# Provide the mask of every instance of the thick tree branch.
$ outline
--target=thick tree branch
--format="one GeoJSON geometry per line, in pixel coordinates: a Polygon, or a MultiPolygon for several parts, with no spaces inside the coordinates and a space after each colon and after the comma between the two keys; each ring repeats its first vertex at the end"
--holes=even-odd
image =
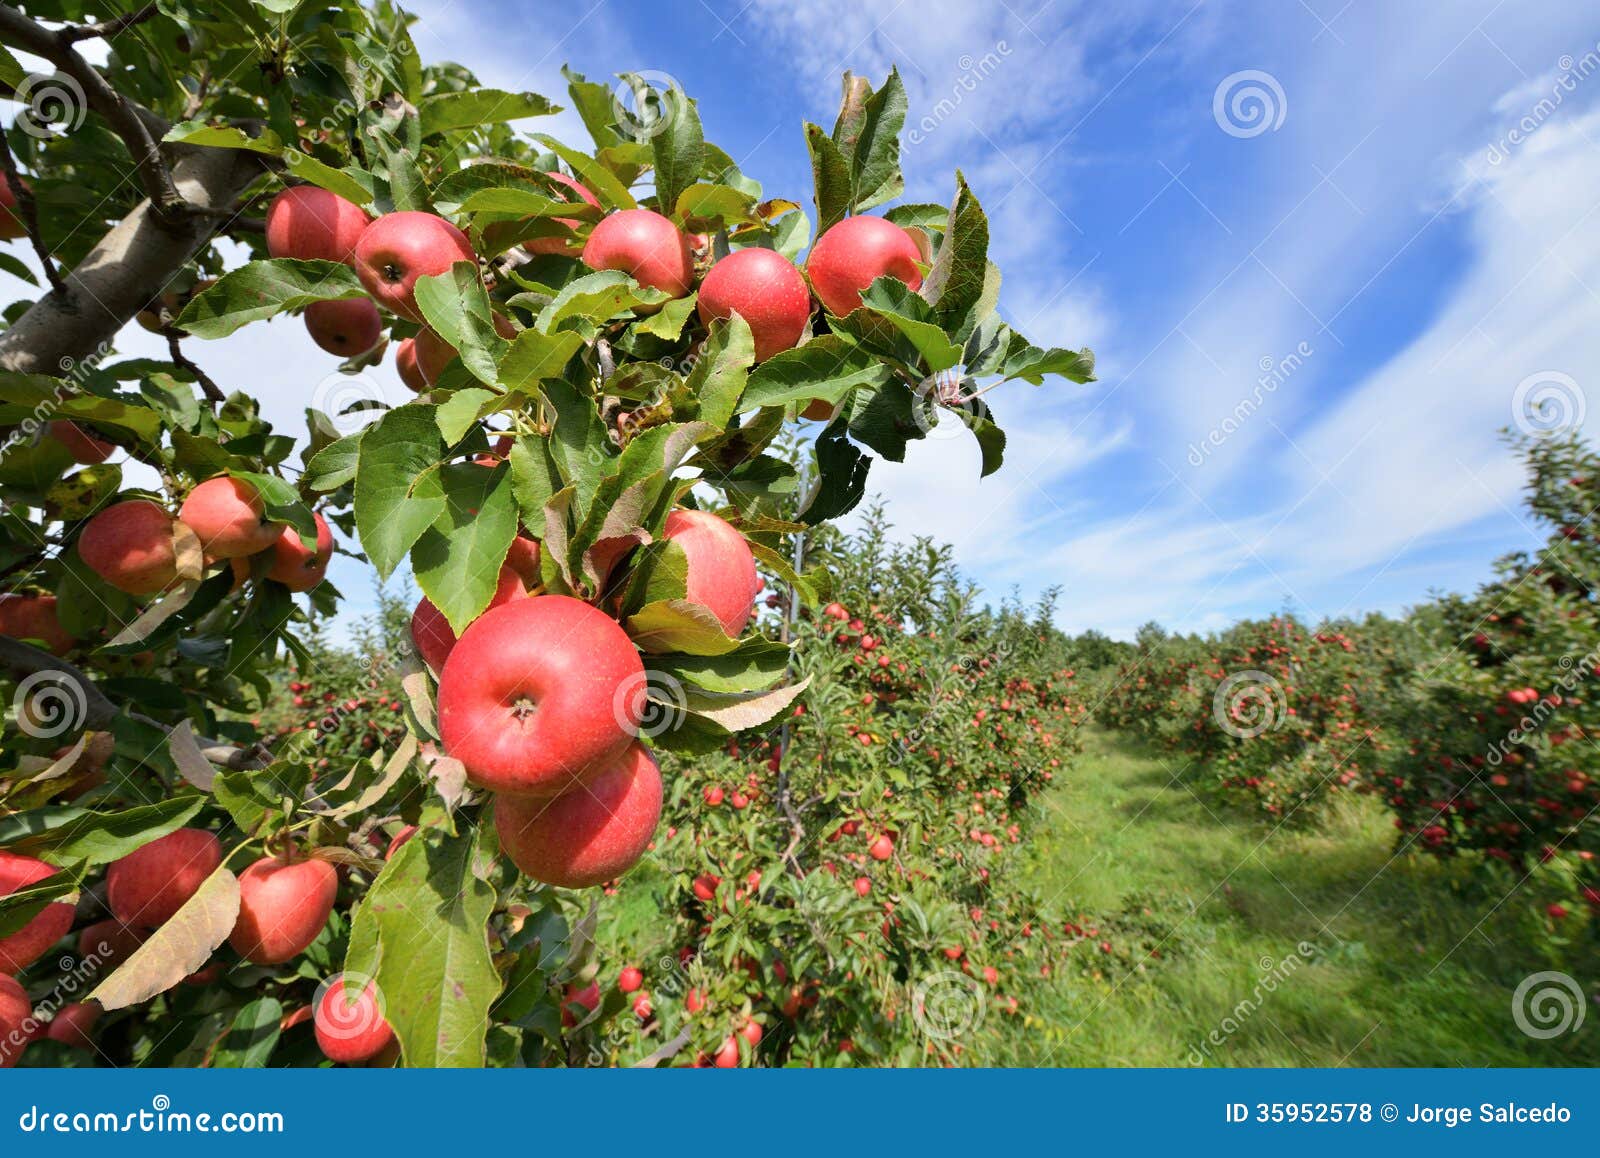
{"type": "MultiPolygon", "coordinates": [[[[119,710],[81,670],[67,661],[14,639],[0,634],[0,667],[14,676],[23,677],[40,673],[54,673],[61,685],[75,686],[81,700],[83,718],[71,720],[71,731],[88,730],[102,731],[108,729],[119,710]]],[[[253,769],[265,766],[270,760],[261,745],[243,748],[212,739],[196,738],[202,753],[209,762],[229,769],[253,769]]],[[[169,726],[139,713],[125,712],[128,717],[166,732],[171,730],[169,726]]]]}
{"type": "Polygon", "coordinates": [[[164,130],[153,132],[153,115],[122,95],[74,47],[73,29],[51,30],[10,7],[0,3],[0,40],[49,61],[79,86],[89,107],[103,117],[126,145],[135,164],[142,188],[155,208],[156,215],[166,226],[177,227],[183,222],[185,202],[160,151],[159,138],[164,130]]]}

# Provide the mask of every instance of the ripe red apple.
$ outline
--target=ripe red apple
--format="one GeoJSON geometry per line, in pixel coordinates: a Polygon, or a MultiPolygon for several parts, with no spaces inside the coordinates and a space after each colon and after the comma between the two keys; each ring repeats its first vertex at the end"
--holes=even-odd
{"type": "Polygon", "coordinates": [[[53,595],[5,593],[0,595],[0,634],[16,639],[40,641],[51,654],[64,655],[74,645],[74,638],[60,625],[57,608],[57,598],[53,595]]]}
{"type": "Polygon", "coordinates": [[[693,261],[688,239],[667,217],[646,208],[615,212],[596,224],[583,250],[582,261],[594,270],[619,270],[632,276],[640,285],[653,287],[674,297],[684,297],[693,281],[693,261]]]}
{"type": "Polygon", "coordinates": [[[658,768],[647,748],[636,742],[566,794],[550,799],[501,795],[495,801],[495,821],[501,844],[514,863],[530,878],[565,888],[586,888],[620,877],[642,857],[658,822],[662,806],[662,784],[658,768]]]}
{"type": "Polygon", "coordinates": [[[208,479],[192,489],[180,508],[179,517],[197,536],[207,556],[216,559],[229,559],[251,555],[271,547],[282,531],[282,525],[268,520],[263,503],[256,489],[249,483],[224,475],[208,479]]]}
{"type": "Polygon", "coordinates": [[[315,859],[289,860],[279,856],[267,856],[253,863],[240,876],[240,911],[228,942],[241,956],[259,965],[277,965],[294,958],[315,940],[327,922],[335,900],[338,883],[336,870],[325,861],[315,859]]]}
{"type": "Polygon", "coordinates": [[[709,807],[717,807],[722,803],[725,794],[723,788],[719,785],[712,785],[703,790],[703,797],[705,804],[709,807]]]}
{"type": "Polygon", "coordinates": [[[561,1020],[564,1028],[573,1028],[577,1023],[577,1019],[566,1007],[576,1003],[591,1013],[597,1008],[600,1002],[599,982],[592,982],[581,990],[574,984],[569,983],[563,991],[561,1020]]]}
{"type": "MultiPolygon", "coordinates": [[[[569,242],[563,237],[544,237],[527,240],[521,247],[530,254],[562,254],[568,251],[569,242]]],[[[601,206],[594,194],[579,182],[558,171],[549,171],[544,175],[552,181],[572,191],[582,201],[597,208],[601,206]]],[[[582,224],[575,219],[555,218],[555,222],[576,230],[582,224]]],[[[568,202],[572,197],[565,197],[568,202]]]]}
{"type": "Polygon", "coordinates": [[[721,878],[713,874],[702,874],[695,877],[692,882],[692,891],[696,898],[703,902],[709,902],[713,900],[721,883],[721,878]]]}
{"type": "Polygon", "coordinates": [[[732,253],[714,265],[701,284],[696,306],[700,317],[705,323],[737,312],[750,327],[754,339],[755,361],[760,362],[799,343],[811,312],[811,298],[804,277],[790,261],[775,251],[762,248],[747,248],[732,253]]]}
{"type": "Polygon", "coordinates": [[[871,880],[867,877],[863,876],[855,879],[854,884],[854,889],[858,896],[865,897],[869,895],[871,891],[871,880]]]}
{"type": "Polygon", "coordinates": [[[317,546],[315,552],[306,550],[298,532],[292,527],[285,526],[272,545],[272,563],[266,578],[285,584],[291,591],[300,592],[308,591],[322,582],[333,551],[333,540],[330,528],[321,514],[314,511],[317,546]]]}
{"type": "Polygon", "coordinates": [[[357,1064],[371,1060],[386,1049],[394,1040],[393,1029],[383,1014],[374,982],[370,982],[353,998],[346,990],[346,981],[342,976],[324,989],[316,1005],[313,1020],[315,1038],[324,1055],[334,1062],[345,1064],[357,1064]]]}
{"type": "MultiPolygon", "coordinates": [[[[12,240],[26,236],[26,227],[20,215],[15,210],[18,199],[16,189],[8,177],[0,181],[0,240],[12,240]]],[[[17,182],[22,188],[32,190],[26,179],[19,176],[17,182]]]]}
{"type": "Polygon", "coordinates": [[[753,611],[759,585],[754,558],[742,534],[726,521],[711,513],[697,510],[679,509],[668,514],[663,537],[678,544],[684,550],[688,563],[686,590],[688,601],[707,606],[716,616],[728,636],[737,637],[742,633],[753,611]]]}
{"type": "Polygon", "coordinates": [[[272,258],[319,259],[352,265],[360,238],[373,219],[359,206],[327,190],[310,185],[285,188],[273,200],[266,215],[266,240],[269,253],[272,258]]]}
{"type": "Polygon", "coordinates": [[[26,992],[18,982],[8,975],[0,974],[0,1068],[9,1068],[15,1066],[32,1037],[30,1031],[34,1023],[32,1007],[26,992]]]}
{"type": "Polygon", "coordinates": [[[641,988],[643,981],[642,971],[632,965],[621,970],[617,985],[618,989],[624,993],[632,993],[637,991],[641,988]]]}
{"type": "MultiPolygon", "coordinates": [[[[0,974],[16,973],[26,968],[45,954],[53,944],[67,933],[73,921],[74,909],[72,905],[60,902],[50,902],[21,929],[0,939],[0,974]]],[[[55,867],[33,857],[0,851],[0,895],[8,895],[53,876],[58,871],[55,867]]]]}
{"type": "MultiPolygon", "coordinates": [[[[412,640],[421,658],[436,673],[441,673],[448,656],[457,643],[457,637],[444,614],[425,596],[415,608],[411,623],[412,640]]],[[[508,561],[502,567],[498,578],[496,591],[485,613],[512,601],[526,598],[527,591],[522,574],[512,563],[508,554],[508,561]]],[[[520,555],[519,565],[525,562],[526,556],[520,555]]]]}
{"type": "Polygon", "coordinates": [[[914,290],[921,286],[921,274],[917,267],[920,254],[916,244],[902,228],[882,218],[867,216],[847,217],[828,229],[811,249],[806,268],[814,293],[832,315],[843,316],[861,306],[860,294],[880,276],[893,276],[914,290]]]}
{"type": "Polygon", "coordinates": [[[93,1051],[94,1045],[91,1032],[102,1011],[98,1004],[82,1003],[70,1003],[58,1009],[46,1028],[45,1036],[49,1039],[77,1048],[93,1051]]]}
{"type": "Polygon", "coordinates": [[[447,272],[458,261],[477,263],[467,235],[443,218],[426,212],[404,211],[386,214],[371,224],[362,234],[356,249],[356,272],[373,300],[398,315],[414,321],[423,321],[415,303],[415,283],[419,276],[436,276],[447,272]]]}
{"type": "Polygon", "coordinates": [[[894,844],[892,837],[887,834],[880,834],[869,846],[868,853],[874,860],[887,861],[893,856],[894,844]]]}
{"type": "Polygon", "coordinates": [[[112,918],[89,925],[79,932],[77,940],[77,956],[84,961],[93,960],[97,973],[107,973],[141,945],[147,936],[146,931],[112,918]]]}
{"type": "Polygon", "coordinates": [[[753,1049],[759,1045],[763,1035],[762,1026],[753,1019],[744,1023],[739,1032],[753,1049]]]}
{"type": "Polygon", "coordinates": [[[97,439],[76,423],[66,420],[56,420],[48,423],[45,429],[46,435],[61,443],[68,451],[75,462],[86,465],[104,462],[116,449],[114,444],[97,439]]]}
{"type": "MultiPolygon", "coordinates": [[[[532,590],[542,584],[541,569],[541,551],[539,541],[520,535],[514,539],[503,566],[515,572],[527,589],[532,590]]],[[[510,439],[501,439],[497,450],[502,456],[510,452],[510,439]]]]}
{"type": "Polygon", "coordinates": [[[132,595],[148,595],[162,590],[172,583],[177,575],[172,516],[156,503],[143,499],[124,501],[105,508],[90,520],[78,537],[77,546],[82,561],[112,587],[132,595]]]}
{"type": "Polygon", "coordinates": [[[377,344],[382,334],[382,321],[376,306],[367,297],[313,302],[303,313],[307,329],[314,342],[325,351],[340,357],[349,358],[364,353],[377,344]]]}
{"type": "Polygon", "coordinates": [[[395,364],[397,373],[405,385],[417,393],[424,393],[428,388],[428,382],[422,375],[418,362],[415,338],[405,338],[396,344],[395,364]]]}
{"type": "Polygon", "coordinates": [[[616,622],[589,604],[565,595],[544,595],[512,601],[489,611],[468,627],[446,661],[439,678],[438,715],[445,752],[462,761],[473,783],[493,791],[535,796],[557,795],[587,776],[607,768],[628,749],[642,720],[645,676],[639,653],[616,622]]]}
{"type": "Polygon", "coordinates": [[[729,1034],[716,1052],[714,1059],[715,1068],[736,1068],[739,1063],[739,1050],[737,1037],[729,1034]]]}
{"type": "Polygon", "coordinates": [[[116,918],[125,924],[153,929],[165,923],[195,894],[204,882],[221,864],[223,851],[219,841],[211,832],[182,827],[149,843],[111,864],[106,877],[107,904],[116,918]]]}
{"type": "MultiPolygon", "coordinates": [[[[456,357],[459,352],[431,329],[423,328],[414,339],[414,350],[417,369],[424,382],[430,386],[435,383],[442,372],[456,357]]],[[[515,325],[503,315],[497,313],[493,315],[494,330],[507,341],[514,340],[519,331],[515,325]]]]}

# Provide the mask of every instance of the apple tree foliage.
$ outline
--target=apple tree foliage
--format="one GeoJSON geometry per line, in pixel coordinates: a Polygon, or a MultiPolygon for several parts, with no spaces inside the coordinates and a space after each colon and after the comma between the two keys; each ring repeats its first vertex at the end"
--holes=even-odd
{"type": "MultiPolygon", "coordinates": [[[[644,112],[629,112],[610,87],[569,72],[566,98],[592,137],[584,148],[527,127],[559,109],[543,94],[486,89],[461,65],[422,63],[398,7],[282,0],[122,3],[100,24],[101,7],[50,1],[0,7],[0,83],[21,97],[49,80],[68,95],[70,125],[25,110],[2,151],[26,232],[0,262],[39,291],[9,308],[0,343],[0,562],[8,595],[50,597],[70,645],[54,651],[0,636],[9,714],[0,764],[0,847],[56,866],[49,880],[0,897],[0,937],[64,897],[95,913],[107,864],[184,825],[218,833],[228,858],[187,905],[120,966],[91,979],[96,1000],[123,1020],[128,1056],[150,1063],[260,1064],[315,980],[344,970],[377,978],[407,1065],[543,1064],[587,1055],[564,1038],[562,1001],[598,974],[592,898],[532,885],[500,858],[480,798],[438,743],[431,676],[411,656],[382,657],[404,694],[355,708],[393,713],[344,752],[303,731],[264,743],[258,720],[284,666],[314,667],[310,636],[341,604],[329,582],[300,597],[256,567],[241,575],[179,545],[179,580],[153,599],[116,591],[84,564],[75,547],[86,519],[110,502],[146,497],[172,510],[198,482],[226,475],[255,487],[273,518],[313,542],[315,511],[335,527],[340,548],[386,578],[406,569],[458,632],[483,612],[518,528],[540,541],[543,589],[595,602],[617,618],[673,689],[649,742],[665,757],[675,810],[705,778],[671,775],[731,758],[751,728],[770,738],[809,693],[825,704],[843,694],[830,631],[774,623],[734,640],[686,592],[682,551],[661,537],[667,513],[683,504],[730,511],[772,586],[815,624],[832,591],[821,528],[861,502],[874,461],[896,462],[941,419],[967,425],[989,474],[1001,465],[1006,440],[977,391],[1000,381],[1091,380],[1088,351],[1036,347],[1000,319],[985,213],[959,173],[949,205],[898,204],[905,93],[893,72],[878,88],[850,76],[834,127],[803,126],[815,185],[810,195],[771,196],[705,135],[695,102],[621,78],[644,112]],[[278,191],[302,183],[332,191],[376,216],[406,210],[438,213],[465,230],[479,259],[417,283],[424,322],[460,353],[430,388],[402,406],[368,404],[364,427],[308,406],[304,433],[272,429],[252,392],[306,390],[310,382],[217,383],[205,372],[206,344],[320,303],[365,296],[347,264],[267,256],[259,216],[278,191]],[[693,303],[577,260],[578,243],[608,211],[650,207],[706,241],[698,269],[740,247],[765,246],[798,261],[815,233],[866,209],[924,231],[931,245],[920,291],[880,278],[846,318],[815,311],[802,344],[756,365],[750,329],[738,315],[704,326],[693,303]],[[243,865],[288,838],[339,868],[342,891],[326,930],[285,966],[243,965],[226,950],[243,865]],[[70,420],[123,452],[112,461],[81,466],[46,424],[70,420]],[[167,341],[166,358],[120,357],[115,336],[137,313],[167,341]],[[386,860],[378,855],[402,817],[420,831],[386,860]],[[564,199],[558,171],[593,191],[598,208],[564,199]],[[176,1038],[141,1028],[176,1017],[199,1028],[176,1038]],[[818,401],[832,409],[821,430],[794,425],[818,401]],[[631,551],[625,586],[606,586],[611,563],[631,551]],[[16,54],[46,59],[55,75],[31,75],[16,54]],[[104,66],[79,51],[94,39],[110,45],[104,66]],[[532,241],[572,241],[566,252],[528,253],[532,241]],[[225,982],[193,985],[197,971],[222,965],[225,982]]],[[[887,803],[859,801],[860,824],[917,843],[945,803],[918,790],[912,771],[829,760],[827,782],[807,785],[832,805],[871,786],[887,803]]],[[[820,879],[770,827],[760,830],[763,906],[788,939],[816,926],[820,879]]],[[[1022,722],[1037,702],[1071,715],[1055,691],[996,687],[1027,734],[1001,748],[1001,765],[1058,723],[1022,722]]],[[[928,953],[953,909],[948,897],[898,912],[928,953]]],[[[841,709],[832,720],[861,752],[880,734],[841,709]]],[[[873,977],[884,986],[914,982],[908,947],[873,977]]],[[[35,996],[61,988],[49,956],[25,976],[35,996]]],[[[787,827],[813,825],[786,792],[768,797],[787,827]]],[[[884,613],[886,635],[902,634],[923,611],[884,613]]],[[[831,950],[796,963],[825,984],[831,950]]],[[[611,998],[567,1021],[614,1019],[611,998]]],[[[390,345],[420,327],[385,315],[390,345]]],[[[948,752],[917,764],[956,776],[948,752]]],[[[657,1061],[678,1056],[687,1040],[659,1042],[657,1061]]],[[[1000,786],[998,769],[959,791],[1000,786]]],[[[744,929],[744,947],[780,931],[744,929]]],[[[382,344],[343,369],[385,356],[382,344]]]]}

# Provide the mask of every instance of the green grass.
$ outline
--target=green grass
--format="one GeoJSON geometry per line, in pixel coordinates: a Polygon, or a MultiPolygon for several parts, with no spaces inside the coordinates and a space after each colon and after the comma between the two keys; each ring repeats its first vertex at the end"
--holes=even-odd
{"type": "Polygon", "coordinates": [[[1090,731],[1085,755],[1040,804],[1045,814],[1033,842],[1028,884],[1052,910],[1100,915],[1148,909],[1165,926],[1162,958],[1143,971],[1103,977],[1067,973],[1044,995],[1021,1032],[1008,1035],[995,1064],[1113,1066],[1194,1065],[1195,1051],[1216,1031],[1204,1064],[1263,1066],[1414,1065],[1600,1065],[1600,1011],[1591,1007],[1581,1029],[1543,1042],[1522,1034],[1512,1016],[1512,991],[1531,972],[1560,968],[1589,985],[1600,972],[1594,951],[1584,944],[1553,946],[1537,902],[1506,879],[1465,863],[1442,864],[1419,856],[1393,857],[1394,831],[1380,805],[1370,798],[1348,797],[1313,831],[1275,830],[1270,821],[1224,812],[1184,784],[1195,775],[1121,737],[1090,731]],[[1309,961],[1296,952],[1301,941],[1317,946],[1309,961]]]}

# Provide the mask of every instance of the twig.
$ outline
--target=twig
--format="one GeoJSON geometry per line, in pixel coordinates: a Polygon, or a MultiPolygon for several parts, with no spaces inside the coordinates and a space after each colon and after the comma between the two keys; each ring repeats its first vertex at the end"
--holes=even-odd
{"type": "Polygon", "coordinates": [[[67,43],[76,43],[83,40],[101,38],[108,39],[129,28],[153,18],[158,13],[158,6],[153,3],[113,19],[87,25],[69,27],[61,30],[61,37],[67,43]]]}
{"type": "Polygon", "coordinates": [[[169,327],[162,331],[168,342],[170,356],[173,362],[182,367],[194,376],[209,402],[220,404],[226,401],[226,396],[212,379],[195,363],[184,354],[180,345],[182,333],[169,327]]]}
{"type": "Polygon", "coordinates": [[[171,226],[182,220],[188,205],[176,187],[152,130],[164,124],[163,120],[124,97],[73,46],[78,28],[51,30],[5,4],[0,4],[0,40],[47,60],[79,85],[89,106],[104,117],[129,150],[144,191],[158,219],[171,226]]]}
{"type": "Polygon", "coordinates": [[[40,261],[46,277],[53,291],[59,294],[65,294],[65,286],[54,260],[43,241],[38,219],[37,204],[31,189],[23,183],[4,131],[0,129],[0,165],[3,169],[31,243],[40,261]]]}
{"type": "MultiPolygon", "coordinates": [[[[7,636],[0,636],[0,667],[17,677],[41,673],[53,673],[59,677],[58,683],[74,685],[82,700],[82,730],[105,731],[119,712],[116,705],[104,695],[83,671],[69,662],[7,636]]],[[[239,747],[214,739],[196,738],[202,754],[210,763],[236,770],[256,769],[270,763],[270,752],[260,743],[247,747],[239,747]]],[[[172,731],[169,726],[140,713],[126,712],[128,718],[167,732],[172,731]]]]}

